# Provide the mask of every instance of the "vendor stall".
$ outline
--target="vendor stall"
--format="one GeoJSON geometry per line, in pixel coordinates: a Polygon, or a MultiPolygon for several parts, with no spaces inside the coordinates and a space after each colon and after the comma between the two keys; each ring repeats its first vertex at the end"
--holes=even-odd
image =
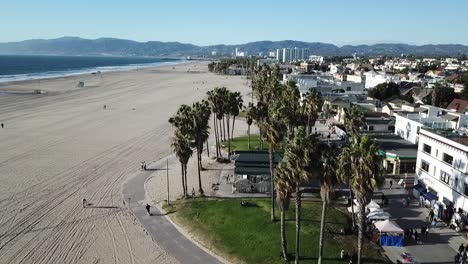
{"type": "Polygon", "coordinates": [[[383,220],[385,221],[378,221],[374,223],[374,225],[379,232],[380,234],[380,245],[383,246],[388,246],[403,247],[404,230],[400,228],[397,224],[388,220],[383,220]]]}

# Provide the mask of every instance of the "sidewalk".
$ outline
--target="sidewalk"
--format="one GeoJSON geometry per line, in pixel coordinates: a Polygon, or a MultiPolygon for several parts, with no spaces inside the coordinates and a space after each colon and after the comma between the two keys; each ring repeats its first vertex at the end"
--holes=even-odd
{"type": "MultiPolygon", "coordinates": [[[[123,199],[136,218],[141,222],[146,231],[159,246],[181,263],[223,263],[212,255],[206,252],[185,236],[175,227],[159,209],[155,207],[151,207],[151,215],[148,215],[145,208],[146,202],[144,185],[147,178],[151,175],[151,171],[141,171],[124,183],[122,187],[122,191],[123,199]]],[[[156,164],[151,164],[151,167],[162,167],[156,161],[156,164]]]]}
{"type": "MultiPolygon", "coordinates": [[[[439,222],[436,227],[431,227],[427,238],[420,236],[421,244],[416,244],[414,240],[406,238],[405,239],[403,248],[391,247],[384,247],[386,254],[394,263],[398,260],[401,260],[401,255],[407,252],[411,254],[418,263],[452,263],[455,255],[460,244],[465,243],[462,233],[458,233],[451,229],[446,227],[444,223],[439,222]]],[[[393,178],[393,189],[388,188],[390,179],[387,179],[384,188],[378,192],[376,192],[374,196],[377,202],[380,202],[380,197],[383,192],[389,200],[389,205],[386,209],[381,203],[382,208],[391,214],[391,220],[396,222],[401,228],[406,229],[413,228],[419,233],[422,226],[430,224],[426,222],[426,217],[428,212],[428,208],[420,208],[417,201],[413,196],[409,207],[402,207],[402,199],[406,196],[405,191],[393,178]]]]}

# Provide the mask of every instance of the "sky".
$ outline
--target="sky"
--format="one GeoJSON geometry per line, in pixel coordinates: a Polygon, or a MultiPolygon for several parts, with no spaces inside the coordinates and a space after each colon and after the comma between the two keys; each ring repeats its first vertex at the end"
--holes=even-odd
{"type": "Polygon", "coordinates": [[[73,36],[92,39],[104,37],[124,38],[139,41],[175,41],[200,45],[227,44],[238,44],[263,40],[297,40],[311,42],[324,42],[339,45],[373,44],[378,43],[437,44],[468,44],[468,0],[299,0],[295,1],[257,0],[238,0],[234,1],[214,0],[2,0],[0,22],[0,42],[6,42],[30,39],[46,39],[73,36]]]}

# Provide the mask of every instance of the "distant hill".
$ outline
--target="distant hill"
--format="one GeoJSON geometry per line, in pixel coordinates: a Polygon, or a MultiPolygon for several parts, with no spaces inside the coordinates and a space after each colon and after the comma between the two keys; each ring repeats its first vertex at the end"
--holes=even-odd
{"type": "Polygon", "coordinates": [[[273,51],[277,49],[290,47],[309,48],[311,54],[320,55],[350,55],[354,53],[361,55],[398,55],[403,54],[426,55],[453,55],[468,54],[468,46],[454,44],[438,45],[424,45],[420,46],[403,44],[385,44],[345,46],[339,47],[335,45],[331,44],[316,42],[311,43],[291,40],[277,41],[260,41],[236,45],[223,45],[201,46],[176,42],[162,42],[158,41],[142,42],[121,39],[109,38],[103,38],[91,40],[74,37],[65,37],[61,38],[45,40],[41,39],[28,40],[18,42],[0,43],[0,54],[45,55],[93,55],[132,56],[156,56],[163,57],[200,56],[209,55],[213,50],[220,54],[230,55],[237,48],[250,54],[273,51]]]}

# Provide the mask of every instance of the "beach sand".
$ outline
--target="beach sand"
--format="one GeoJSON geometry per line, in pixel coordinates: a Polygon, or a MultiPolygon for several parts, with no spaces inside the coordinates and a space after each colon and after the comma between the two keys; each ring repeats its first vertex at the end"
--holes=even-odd
{"type": "Polygon", "coordinates": [[[247,94],[250,89],[246,85],[246,79],[238,76],[225,77],[207,72],[207,62],[194,62],[189,64],[143,69],[125,72],[105,73],[101,76],[87,75],[39,81],[28,81],[0,86],[0,91],[18,91],[27,92],[39,89],[47,91],[45,95],[12,95],[0,96],[0,120],[5,126],[0,132],[0,263],[175,263],[176,261],[153,242],[140,225],[126,209],[121,198],[121,183],[139,168],[141,161],[151,162],[165,157],[171,153],[170,144],[172,129],[167,121],[181,103],[189,104],[204,97],[207,91],[217,86],[223,86],[247,94]],[[93,204],[90,208],[82,208],[82,198],[93,204]],[[85,88],[76,88],[77,81],[85,81],[85,88]]]}

